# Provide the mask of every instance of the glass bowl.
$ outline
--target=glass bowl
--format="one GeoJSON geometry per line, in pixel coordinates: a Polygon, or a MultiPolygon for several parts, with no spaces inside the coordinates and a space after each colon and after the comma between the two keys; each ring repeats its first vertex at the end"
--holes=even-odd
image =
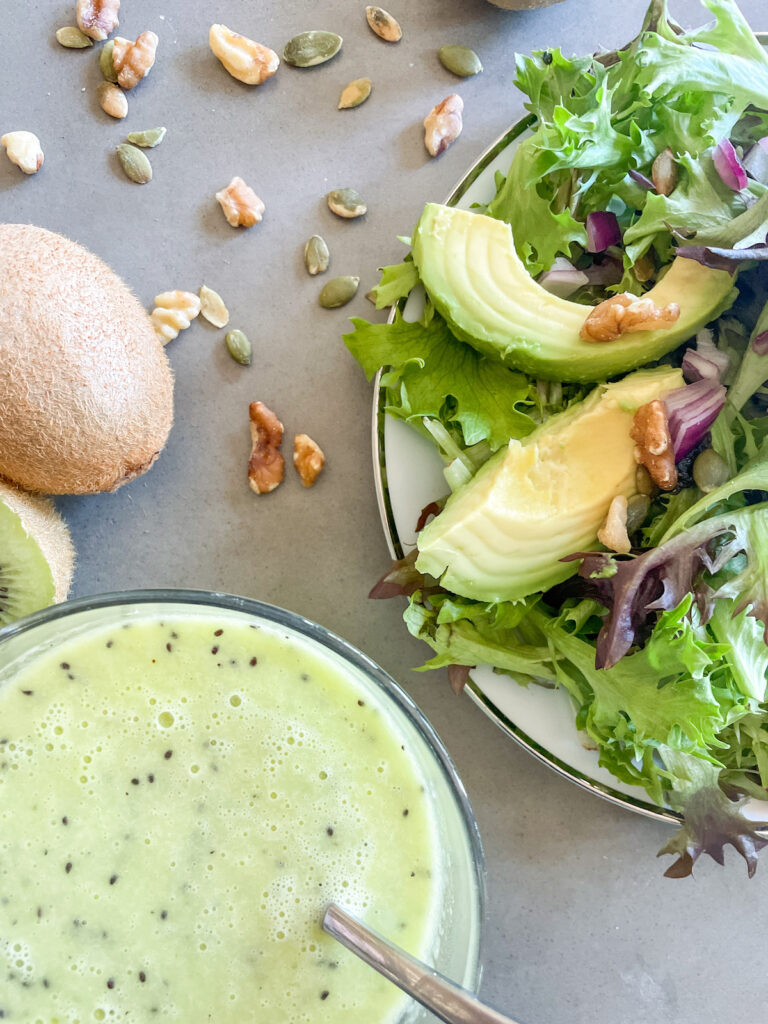
{"type": "MultiPolygon", "coordinates": [[[[144,644],[150,626],[167,629],[177,622],[191,623],[190,634],[199,626],[207,635],[208,626],[232,624],[231,636],[239,635],[236,626],[255,626],[266,642],[280,642],[292,657],[314,659],[360,697],[356,702],[379,721],[382,714],[387,736],[396,735],[423,794],[425,810],[430,814],[434,856],[440,878],[439,896],[432,899],[429,922],[429,945],[418,953],[441,972],[470,990],[477,991],[481,974],[480,939],[485,900],[485,875],[482,848],[477,828],[465,791],[450,758],[434,730],[410,697],[374,662],[325,628],[285,610],[247,598],[203,591],[171,590],[148,590],[109,594],[74,600],[39,611],[0,630],[0,688],[13,684],[20,672],[34,671],[37,658],[56,668],[69,669],[69,663],[60,659],[58,648],[66,644],[68,652],[77,651],[77,643],[97,637],[93,649],[104,646],[99,638],[106,632],[121,638],[117,630],[137,624],[145,631],[138,634],[144,644]]],[[[381,1021],[428,1021],[430,1015],[410,1001],[399,997],[381,1021]]],[[[4,856],[8,860],[8,836],[13,834],[14,818],[6,811],[0,836],[0,875],[4,856]]],[[[56,701],[66,702],[66,686],[75,686],[73,671],[56,678],[56,701]]],[[[100,751],[101,715],[113,714],[106,710],[93,713],[89,738],[98,744],[92,749],[100,751]]],[[[25,821],[28,832],[15,838],[30,848],[36,825],[20,809],[17,821],[25,821]]],[[[91,1010],[96,1020],[111,1020],[116,1014],[105,993],[104,1003],[91,1010]]],[[[394,843],[377,847],[375,857],[398,858],[399,850],[394,843]]],[[[258,693],[258,688],[243,675],[240,682],[244,700],[258,693]]],[[[21,694],[33,691],[18,689],[7,694],[25,708],[21,694]]],[[[206,684],[223,680],[205,665],[206,684]]],[[[52,820],[53,814],[41,794],[41,815],[52,820]]],[[[12,936],[6,938],[7,949],[0,948],[0,965],[9,952],[12,936]]],[[[258,900],[264,887],[254,878],[254,900],[258,900]]],[[[294,1019],[311,1021],[314,1016],[305,1009],[294,1019]]],[[[23,947],[18,964],[25,960],[23,940],[11,948],[23,947]]],[[[190,732],[204,726],[191,718],[190,732]]],[[[56,718],[47,707],[41,718],[56,718]]],[[[53,741],[46,749],[57,747],[56,736],[45,737],[53,741]]],[[[229,1021],[230,1006],[219,1016],[229,1021]]],[[[64,937],[61,954],[69,957],[64,937]]],[[[241,784],[256,789],[256,784],[250,780],[241,784]]],[[[159,860],[159,870],[165,870],[166,861],[159,860]]],[[[132,975],[147,976],[136,967],[132,975]]],[[[376,862],[377,869],[394,865],[376,862]]],[[[33,966],[22,964],[22,970],[33,971],[33,966]]],[[[79,782],[97,777],[84,774],[79,782]]],[[[0,743],[7,744],[9,738],[0,735],[0,743]]],[[[119,717],[120,705],[115,701],[115,712],[119,717]]],[[[48,730],[52,724],[46,720],[41,723],[48,730]]],[[[110,898],[113,893],[105,889],[103,896],[110,898]]],[[[322,936],[322,942],[333,943],[328,937],[322,936]]],[[[303,816],[301,804],[295,812],[303,816]]],[[[388,935],[397,943],[397,934],[388,935]]],[[[125,785],[127,798],[131,786],[125,785]]],[[[18,767],[25,768],[23,757],[18,767]]],[[[114,986],[114,979],[106,979],[114,986]]]]}

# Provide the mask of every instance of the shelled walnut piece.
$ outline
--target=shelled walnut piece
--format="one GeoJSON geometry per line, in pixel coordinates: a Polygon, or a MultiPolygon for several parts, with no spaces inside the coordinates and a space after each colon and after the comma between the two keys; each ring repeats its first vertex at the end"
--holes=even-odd
{"type": "Polygon", "coordinates": [[[606,548],[620,554],[628,554],[631,550],[631,544],[627,530],[627,516],[628,502],[625,495],[616,495],[612,500],[604,523],[597,533],[597,538],[606,548]]]}
{"type": "Polygon", "coordinates": [[[325,457],[322,450],[312,438],[305,434],[297,434],[294,439],[293,463],[304,487],[312,487],[323,469],[325,462],[325,457]]]}
{"type": "Polygon", "coordinates": [[[279,57],[273,50],[233,31],[221,24],[213,24],[209,31],[209,44],[212,51],[228,73],[237,80],[250,85],[259,85],[275,74],[279,66],[279,57]]]}
{"type": "Polygon", "coordinates": [[[636,462],[647,469],[653,482],[662,490],[669,491],[676,487],[678,480],[674,451],[669,429],[666,408],[662,400],[656,399],[640,407],[635,414],[630,432],[630,438],[636,442],[634,453],[636,462]]]}
{"type": "Polygon", "coordinates": [[[425,136],[425,145],[431,156],[436,157],[445,150],[460,135],[463,126],[462,113],[464,104],[459,94],[451,94],[433,108],[424,120],[425,136]]]}
{"type": "Polygon", "coordinates": [[[163,345],[176,338],[181,331],[187,329],[199,314],[201,309],[201,303],[198,296],[188,291],[178,289],[157,295],[154,301],[155,307],[150,317],[157,337],[163,345]]]}
{"type": "Polygon", "coordinates": [[[250,187],[239,176],[235,176],[226,188],[219,191],[215,195],[229,224],[234,227],[250,227],[261,221],[266,206],[250,187]]]}
{"type": "Polygon", "coordinates": [[[257,401],[249,404],[250,427],[252,442],[252,449],[248,466],[249,485],[256,494],[271,493],[284,479],[284,458],[280,450],[284,430],[283,425],[269,408],[261,402],[257,401]]]}
{"type": "Polygon", "coordinates": [[[44,156],[39,139],[35,134],[27,131],[13,131],[0,137],[0,144],[5,148],[8,158],[22,170],[27,175],[35,174],[43,166],[44,156]]]}
{"type": "Polygon", "coordinates": [[[630,293],[625,292],[613,296],[593,307],[580,331],[580,339],[591,342],[610,342],[625,334],[643,331],[670,328],[680,316],[680,309],[678,303],[670,303],[664,307],[660,307],[648,296],[638,297],[630,293]]]}
{"type": "Polygon", "coordinates": [[[119,26],[118,13],[121,0],[78,0],[76,8],[76,15],[77,25],[83,33],[92,39],[98,41],[104,40],[119,26]]]}
{"type": "Polygon", "coordinates": [[[154,64],[159,40],[157,35],[149,30],[140,34],[134,43],[121,37],[115,37],[112,53],[112,61],[119,85],[126,90],[131,90],[148,74],[154,64]]]}

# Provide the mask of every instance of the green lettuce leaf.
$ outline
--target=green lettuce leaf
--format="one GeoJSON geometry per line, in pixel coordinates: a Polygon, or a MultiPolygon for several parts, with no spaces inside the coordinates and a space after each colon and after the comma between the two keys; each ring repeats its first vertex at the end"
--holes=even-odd
{"type": "Polygon", "coordinates": [[[439,315],[435,314],[427,325],[407,322],[399,315],[392,324],[372,324],[357,318],[352,319],[354,331],[343,336],[347,346],[370,380],[382,366],[388,368],[381,381],[387,390],[387,413],[418,424],[424,416],[439,418],[448,425],[459,425],[467,446],[486,440],[494,451],[513,438],[523,437],[537,426],[525,410],[532,402],[531,393],[532,383],[526,376],[488,358],[455,338],[439,315]]]}
{"type": "Polygon", "coordinates": [[[418,273],[410,255],[405,261],[399,264],[386,266],[381,268],[381,277],[379,283],[371,290],[375,297],[376,310],[380,310],[394,305],[402,299],[406,298],[419,282],[418,273]]]}

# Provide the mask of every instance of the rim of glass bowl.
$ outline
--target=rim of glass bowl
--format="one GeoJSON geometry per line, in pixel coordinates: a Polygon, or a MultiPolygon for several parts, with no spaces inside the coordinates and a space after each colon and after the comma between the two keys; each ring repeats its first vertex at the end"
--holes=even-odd
{"type": "Polygon", "coordinates": [[[463,982],[474,991],[478,989],[483,970],[484,924],[487,900],[485,859],[480,834],[465,788],[456,768],[442,741],[420,708],[393,677],[365,654],[336,634],[317,623],[289,610],[255,599],[222,592],[190,589],[161,588],[118,591],[76,598],[39,610],[0,628],[0,661],[5,642],[33,631],[39,626],[92,610],[121,606],[170,604],[221,608],[254,616],[281,627],[287,628],[329,650],[360,670],[390,698],[416,729],[440,768],[456,803],[463,826],[474,875],[477,924],[474,962],[467,965],[468,978],[463,982]]]}

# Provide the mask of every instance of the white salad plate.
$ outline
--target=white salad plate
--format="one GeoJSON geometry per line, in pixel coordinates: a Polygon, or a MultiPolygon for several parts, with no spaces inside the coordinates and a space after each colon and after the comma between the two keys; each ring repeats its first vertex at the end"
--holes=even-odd
{"type": "MultiPolygon", "coordinates": [[[[561,689],[549,689],[535,685],[526,687],[482,664],[473,669],[463,691],[510,737],[562,776],[609,801],[658,820],[676,822],[681,818],[677,813],[650,800],[642,787],[625,784],[599,765],[597,750],[585,748],[574,721],[575,711],[568,693],[561,689]]],[[[434,446],[406,423],[384,414],[385,394],[377,377],[374,395],[372,437],[375,484],[382,523],[392,557],[399,560],[415,546],[417,521],[422,508],[449,492],[442,470],[444,465],[434,446]]],[[[454,188],[445,202],[465,209],[491,201],[496,191],[494,177],[497,170],[506,175],[519,140],[527,134],[534,119],[531,115],[514,125],[484,152],[454,188]]],[[[402,308],[405,320],[417,320],[422,310],[423,294],[421,285],[402,308]]],[[[764,819],[764,806],[755,801],[744,812],[756,820],[764,819]]],[[[762,44],[768,47],[768,33],[757,33],[762,44]]]]}

